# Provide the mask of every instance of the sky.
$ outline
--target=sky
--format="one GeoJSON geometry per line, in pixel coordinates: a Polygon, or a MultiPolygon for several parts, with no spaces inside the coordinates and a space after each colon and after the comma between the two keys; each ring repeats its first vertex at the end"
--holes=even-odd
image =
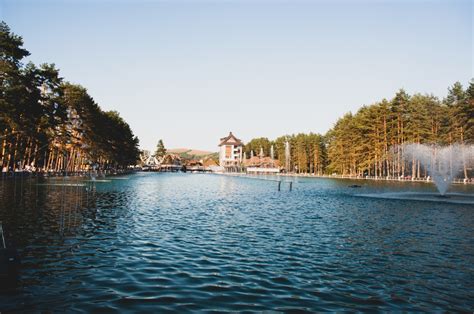
{"type": "Polygon", "coordinates": [[[183,147],[216,151],[219,140],[231,131],[244,141],[263,136],[272,139],[282,135],[303,132],[325,133],[344,114],[385,98],[390,99],[401,87],[411,94],[418,92],[444,97],[449,86],[458,80],[466,86],[473,75],[473,30],[474,0],[425,1],[383,1],[379,0],[313,1],[227,0],[217,1],[83,0],[0,0],[0,18],[8,24],[13,32],[23,37],[24,47],[32,53],[25,61],[55,63],[65,80],[83,85],[104,110],[118,110],[139,138],[141,148],[153,150],[160,138],[168,148],[183,147]]]}

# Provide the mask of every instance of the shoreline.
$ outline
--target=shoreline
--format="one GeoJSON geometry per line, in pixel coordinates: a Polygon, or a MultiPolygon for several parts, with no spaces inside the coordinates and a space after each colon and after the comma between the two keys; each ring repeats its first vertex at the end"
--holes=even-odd
{"type": "Polygon", "coordinates": [[[135,171],[128,169],[109,169],[105,170],[98,170],[70,171],[72,172],[66,171],[19,171],[1,172],[1,180],[7,180],[19,178],[43,178],[66,177],[91,177],[94,173],[96,178],[106,177],[109,176],[124,175],[134,173],[135,171]]]}
{"type": "MultiPolygon", "coordinates": [[[[220,173],[213,173],[216,174],[227,175],[231,176],[252,177],[259,178],[271,176],[274,177],[283,177],[306,178],[316,178],[335,179],[358,180],[383,181],[389,181],[415,183],[421,183],[434,184],[433,180],[429,179],[413,179],[393,177],[374,177],[370,176],[362,177],[358,176],[338,175],[325,175],[303,174],[290,173],[268,174],[255,174],[241,173],[224,172],[220,173]]],[[[472,179],[466,181],[463,179],[454,179],[450,184],[467,185],[474,185],[474,180],[472,179]]]]}
{"type": "MultiPolygon", "coordinates": [[[[284,173],[264,174],[266,173],[251,174],[244,172],[205,172],[211,174],[252,178],[265,180],[280,181],[277,179],[264,179],[267,177],[271,177],[276,178],[280,177],[293,178],[315,178],[331,179],[354,180],[389,181],[394,182],[423,183],[434,184],[433,180],[429,179],[417,179],[393,177],[381,177],[367,176],[363,177],[359,176],[339,175],[322,175],[308,174],[284,173]]],[[[67,172],[63,171],[43,172],[28,172],[30,171],[4,172],[1,173],[1,180],[5,180],[19,178],[41,178],[64,177],[89,177],[95,172],[90,170],[85,171],[81,171],[67,172]]],[[[135,170],[127,169],[116,169],[112,170],[105,170],[95,171],[96,178],[104,178],[108,176],[125,175],[140,172],[135,170]]],[[[454,179],[450,184],[463,185],[474,185],[474,179],[472,178],[468,180],[460,179],[454,179]]]]}

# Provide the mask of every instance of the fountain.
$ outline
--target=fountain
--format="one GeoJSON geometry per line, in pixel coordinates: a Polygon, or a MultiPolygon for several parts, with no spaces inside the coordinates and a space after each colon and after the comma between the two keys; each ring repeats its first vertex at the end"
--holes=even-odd
{"type": "MultiPolygon", "coordinates": [[[[459,177],[464,167],[468,169],[474,164],[474,145],[463,145],[457,144],[446,146],[429,145],[419,144],[406,144],[402,146],[403,154],[405,161],[415,162],[424,168],[428,176],[427,180],[432,179],[439,193],[426,192],[422,191],[418,192],[414,191],[400,191],[398,186],[395,191],[389,192],[356,194],[357,196],[375,198],[400,200],[421,201],[469,205],[474,205],[474,194],[469,192],[465,193],[454,192],[446,193],[455,178],[459,177]]],[[[464,190],[469,191],[467,186],[464,190]]]]}
{"type": "Polygon", "coordinates": [[[275,146],[271,145],[270,152],[270,156],[273,161],[274,158],[274,147],[275,146]]]}
{"type": "Polygon", "coordinates": [[[290,145],[288,141],[288,139],[285,143],[285,169],[287,173],[290,171],[290,145]]]}
{"type": "Polygon", "coordinates": [[[447,191],[453,180],[467,163],[472,159],[473,146],[463,146],[458,144],[441,147],[442,146],[436,146],[420,144],[407,144],[403,146],[404,154],[414,160],[418,160],[432,178],[441,196],[445,196],[447,191]]]}

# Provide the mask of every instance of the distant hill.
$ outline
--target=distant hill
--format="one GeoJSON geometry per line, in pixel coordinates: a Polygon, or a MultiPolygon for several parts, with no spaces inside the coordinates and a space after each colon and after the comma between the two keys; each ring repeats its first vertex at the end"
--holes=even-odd
{"type": "Polygon", "coordinates": [[[178,154],[181,158],[186,159],[201,159],[205,157],[210,157],[214,159],[217,157],[218,159],[218,153],[216,152],[207,151],[194,149],[184,148],[173,148],[175,149],[170,149],[166,150],[170,153],[178,154]]]}
{"type": "Polygon", "coordinates": [[[191,155],[200,156],[205,156],[210,155],[215,153],[216,152],[200,150],[195,149],[183,148],[175,148],[173,149],[167,149],[168,152],[177,154],[186,153],[191,155]]]}

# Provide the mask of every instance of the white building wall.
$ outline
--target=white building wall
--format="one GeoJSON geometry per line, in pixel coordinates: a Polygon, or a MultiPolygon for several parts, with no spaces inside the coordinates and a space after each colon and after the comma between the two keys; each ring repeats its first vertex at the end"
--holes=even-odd
{"type": "Polygon", "coordinates": [[[227,145],[223,145],[221,146],[220,147],[219,158],[219,162],[222,167],[226,161],[236,161],[241,162],[242,160],[242,146],[227,145]],[[231,153],[230,158],[226,158],[225,153],[226,155],[226,146],[231,146],[231,153]]]}

